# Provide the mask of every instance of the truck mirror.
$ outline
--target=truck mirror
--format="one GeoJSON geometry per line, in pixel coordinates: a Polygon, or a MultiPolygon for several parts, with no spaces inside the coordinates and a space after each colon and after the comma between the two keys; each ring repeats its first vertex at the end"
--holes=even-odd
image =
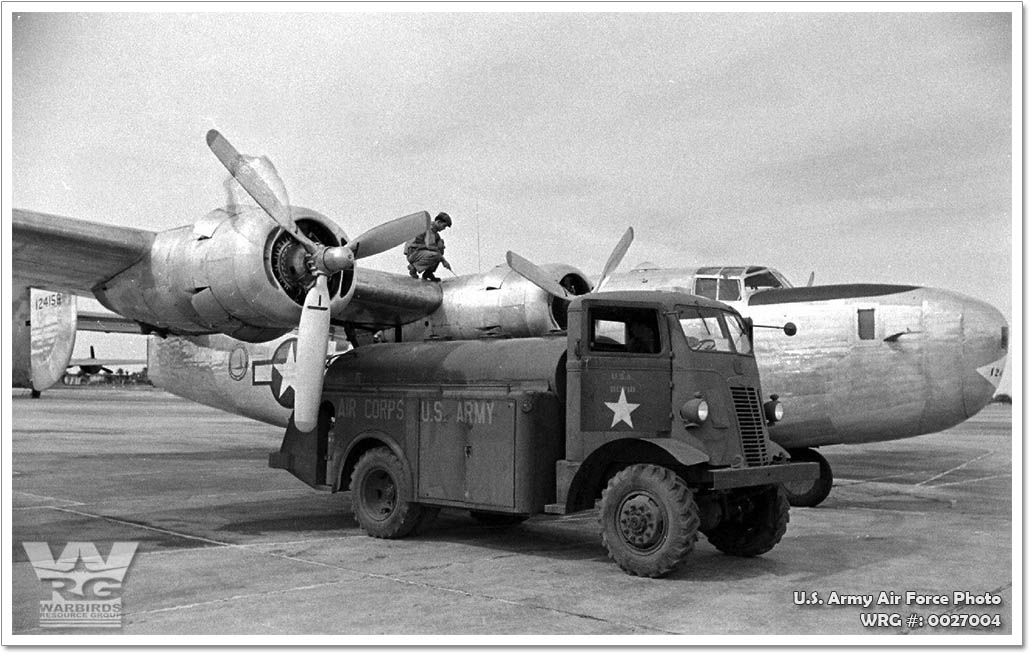
{"type": "Polygon", "coordinates": [[[783,332],[789,337],[795,336],[797,332],[797,328],[795,324],[791,322],[787,322],[783,327],[783,332]]]}

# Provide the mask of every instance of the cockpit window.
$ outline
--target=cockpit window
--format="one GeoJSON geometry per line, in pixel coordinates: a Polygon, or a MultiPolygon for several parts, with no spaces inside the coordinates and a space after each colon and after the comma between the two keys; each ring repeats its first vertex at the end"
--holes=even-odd
{"type": "Polygon", "coordinates": [[[739,301],[741,298],[740,283],[738,279],[732,278],[699,278],[695,280],[694,290],[694,294],[710,299],[722,301],[739,301]]]}
{"type": "Polygon", "coordinates": [[[700,278],[696,280],[695,285],[694,294],[713,300],[717,299],[718,281],[717,279],[700,278]]]}
{"type": "Polygon", "coordinates": [[[678,320],[689,347],[695,351],[735,352],[749,355],[753,349],[746,329],[738,315],[714,308],[693,306],[678,307],[678,320]]]}
{"type": "Polygon", "coordinates": [[[757,274],[753,274],[745,279],[745,284],[748,289],[757,289],[780,288],[784,286],[781,282],[772,272],[767,270],[757,274]]]}
{"type": "Polygon", "coordinates": [[[719,292],[718,301],[739,301],[741,297],[740,288],[740,282],[736,279],[719,279],[719,292]]]}

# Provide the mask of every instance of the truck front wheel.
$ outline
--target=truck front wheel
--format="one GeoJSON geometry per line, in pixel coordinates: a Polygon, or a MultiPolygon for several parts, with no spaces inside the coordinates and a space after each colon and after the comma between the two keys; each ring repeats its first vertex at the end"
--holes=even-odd
{"type": "Polygon", "coordinates": [[[423,515],[423,507],[405,498],[413,495],[411,483],[398,457],[387,447],[378,447],[365,452],[358,461],[351,476],[351,484],[353,511],[358,523],[370,536],[387,539],[400,538],[409,534],[418,526],[423,515]]]}
{"type": "Polygon", "coordinates": [[[786,492],[780,485],[764,486],[758,493],[751,490],[739,490],[731,497],[723,521],[705,533],[710,543],[724,553],[735,556],[750,557],[758,556],[770,550],[780,541],[786,530],[789,519],[789,505],[786,492]]]}
{"type": "Polygon", "coordinates": [[[660,577],[675,569],[693,550],[697,537],[700,521],[692,493],[670,469],[648,464],[637,464],[624,469],[612,477],[602,495],[600,514],[601,537],[610,557],[626,572],[637,576],[660,577]]]}

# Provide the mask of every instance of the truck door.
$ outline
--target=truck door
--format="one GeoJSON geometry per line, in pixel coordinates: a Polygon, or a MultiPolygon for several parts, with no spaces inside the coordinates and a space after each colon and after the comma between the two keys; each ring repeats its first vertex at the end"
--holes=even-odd
{"type": "Polygon", "coordinates": [[[579,409],[580,419],[579,430],[585,432],[603,432],[609,437],[632,431],[638,436],[653,436],[670,430],[671,361],[667,326],[657,307],[585,303],[585,318],[581,323],[579,351],[580,384],[579,409]]]}

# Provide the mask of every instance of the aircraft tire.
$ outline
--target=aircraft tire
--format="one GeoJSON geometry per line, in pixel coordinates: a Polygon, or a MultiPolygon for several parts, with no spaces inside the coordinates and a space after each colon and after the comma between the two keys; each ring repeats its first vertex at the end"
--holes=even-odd
{"type": "Polygon", "coordinates": [[[820,470],[820,476],[810,483],[802,482],[793,482],[784,484],[790,505],[797,507],[813,507],[818,505],[827,498],[833,487],[833,475],[831,466],[821,454],[810,448],[789,450],[793,462],[818,462],[820,470]]]}
{"type": "Polygon", "coordinates": [[[768,552],[780,541],[785,533],[789,519],[789,503],[784,489],[778,485],[766,486],[757,493],[752,489],[739,490],[734,493],[732,510],[727,511],[735,517],[724,520],[705,534],[711,544],[725,554],[742,557],[754,557],[768,552]]]}
{"type": "Polygon", "coordinates": [[[481,525],[497,527],[508,527],[517,525],[522,523],[528,519],[530,515],[514,514],[495,513],[479,511],[470,511],[470,516],[481,525]]]}
{"type": "Polygon", "coordinates": [[[648,464],[638,464],[627,467],[612,477],[602,494],[600,513],[601,538],[610,558],[629,574],[654,578],[666,575],[679,566],[694,549],[700,524],[698,509],[692,493],[678,476],[667,468],[648,464]]]}
{"type": "Polygon", "coordinates": [[[403,498],[413,495],[411,483],[398,457],[387,447],[377,447],[364,453],[356,464],[351,477],[352,502],[354,515],[358,523],[370,536],[387,539],[403,538],[421,525],[426,525],[422,521],[426,511],[421,505],[403,498]]]}

